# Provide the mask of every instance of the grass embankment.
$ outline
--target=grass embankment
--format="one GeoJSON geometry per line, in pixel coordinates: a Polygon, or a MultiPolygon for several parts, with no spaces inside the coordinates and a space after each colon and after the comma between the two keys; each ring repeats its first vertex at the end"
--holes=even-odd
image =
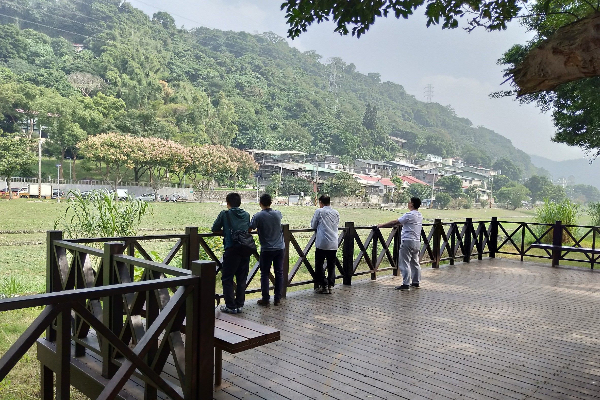
{"type": "MultiPolygon", "coordinates": [[[[0,293],[21,295],[45,291],[45,231],[54,229],[54,222],[62,216],[66,208],[66,202],[18,200],[0,200],[0,293]]],[[[164,234],[183,233],[186,226],[198,226],[201,231],[209,231],[214,219],[223,206],[216,203],[152,203],[152,213],[143,219],[139,234],[164,234]]],[[[0,399],[26,399],[39,398],[39,365],[36,359],[35,348],[32,348],[0,386],[0,399]]],[[[534,214],[530,211],[514,211],[495,209],[471,209],[467,210],[422,210],[427,223],[439,217],[444,221],[461,221],[470,216],[474,220],[489,220],[494,215],[502,220],[519,221],[531,221],[534,214]]],[[[2,314],[0,325],[0,353],[4,354],[9,347],[39,314],[40,309],[26,309],[2,314]]],[[[393,219],[406,210],[390,210],[340,208],[341,226],[347,221],[354,221],[356,226],[370,226],[393,219]]],[[[315,207],[280,207],[286,223],[293,229],[308,228],[315,207]]],[[[172,243],[160,242],[149,247],[164,256],[172,243]]],[[[258,204],[244,204],[243,208],[252,215],[259,210],[258,204]]],[[[308,273],[302,267],[294,281],[308,280],[308,273]]],[[[296,234],[302,248],[310,236],[310,234],[296,234]]],[[[358,233],[363,239],[368,234],[366,230],[358,233]]],[[[251,287],[260,287],[256,278],[251,287]]],[[[291,259],[291,266],[298,257],[291,259]]]]}

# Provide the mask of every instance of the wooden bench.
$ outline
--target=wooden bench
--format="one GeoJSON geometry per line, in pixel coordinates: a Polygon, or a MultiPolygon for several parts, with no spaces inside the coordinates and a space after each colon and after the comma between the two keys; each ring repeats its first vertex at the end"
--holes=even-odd
{"type": "Polygon", "coordinates": [[[215,313],[215,386],[220,386],[222,379],[222,350],[226,351],[231,354],[234,354],[280,340],[280,331],[268,326],[263,325],[235,316],[217,310],[215,313]]]}
{"type": "Polygon", "coordinates": [[[600,249],[585,248],[583,247],[566,246],[550,244],[535,243],[529,246],[532,248],[552,251],[552,265],[556,267],[559,263],[559,260],[563,251],[570,252],[578,252],[580,253],[597,255],[600,254],[600,249]]]}

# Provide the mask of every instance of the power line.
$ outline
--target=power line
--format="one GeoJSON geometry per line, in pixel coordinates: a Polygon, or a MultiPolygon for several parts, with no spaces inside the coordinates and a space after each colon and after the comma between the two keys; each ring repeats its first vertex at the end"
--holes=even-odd
{"type": "Polygon", "coordinates": [[[76,35],[90,39],[94,38],[91,36],[86,35],[70,31],[39,23],[8,15],[0,13],[0,16],[2,16],[15,19],[17,22],[21,21],[52,29],[74,35],[76,35]]]}

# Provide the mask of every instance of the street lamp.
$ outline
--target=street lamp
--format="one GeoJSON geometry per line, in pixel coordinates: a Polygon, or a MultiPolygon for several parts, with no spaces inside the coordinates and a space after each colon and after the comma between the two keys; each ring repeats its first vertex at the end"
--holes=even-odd
{"type": "Polygon", "coordinates": [[[58,191],[57,196],[57,203],[60,203],[60,170],[61,164],[56,164],[57,170],[58,191]]]}

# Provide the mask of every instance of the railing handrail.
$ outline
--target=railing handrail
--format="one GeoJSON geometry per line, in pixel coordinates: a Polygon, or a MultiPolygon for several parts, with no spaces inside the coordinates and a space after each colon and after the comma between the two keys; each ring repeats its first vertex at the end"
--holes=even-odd
{"type": "Polygon", "coordinates": [[[69,303],[92,299],[97,299],[103,297],[114,296],[145,291],[170,288],[184,285],[193,284],[199,280],[197,276],[192,275],[188,275],[171,278],[158,279],[94,287],[90,288],[69,290],[31,295],[14,297],[0,300],[0,312],[26,308],[39,307],[47,306],[65,303],[69,303]]]}

